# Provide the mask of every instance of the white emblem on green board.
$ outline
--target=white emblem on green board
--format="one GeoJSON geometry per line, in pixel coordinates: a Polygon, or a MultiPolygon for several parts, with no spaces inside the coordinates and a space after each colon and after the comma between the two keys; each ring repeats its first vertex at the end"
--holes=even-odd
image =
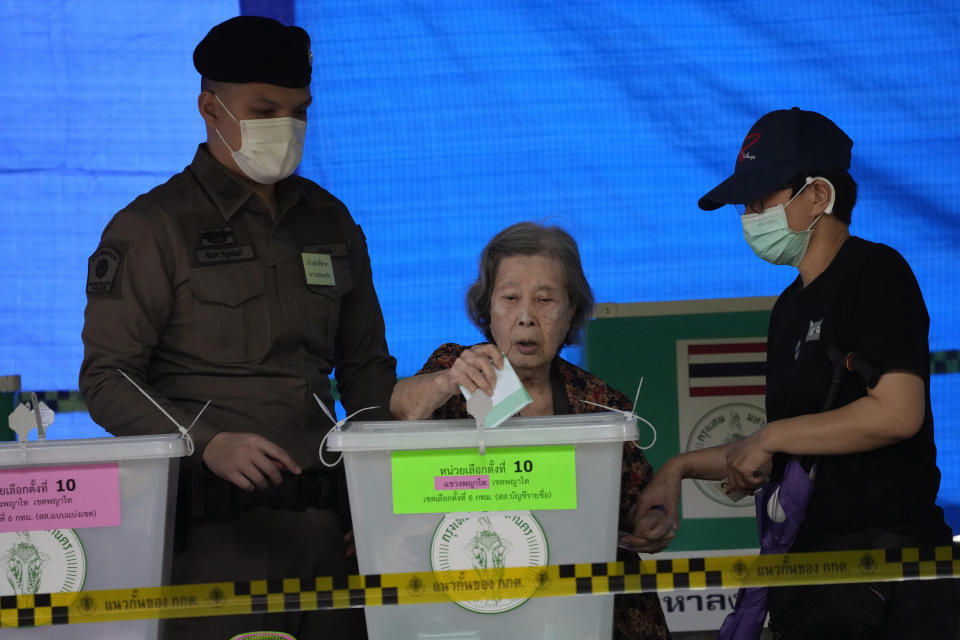
{"type": "MultiPolygon", "coordinates": [[[[714,408],[698,420],[688,439],[686,451],[693,451],[726,444],[750,436],[766,423],[765,412],[760,408],[746,403],[731,403],[714,408]]],[[[714,481],[694,480],[694,484],[709,499],[724,506],[753,508],[753,500],[739,501],[726,495],[720,483],[714,481]]]]}

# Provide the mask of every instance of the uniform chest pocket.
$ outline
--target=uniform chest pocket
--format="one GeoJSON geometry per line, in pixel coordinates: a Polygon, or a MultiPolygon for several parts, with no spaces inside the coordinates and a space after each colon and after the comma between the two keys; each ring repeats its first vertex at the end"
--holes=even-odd
{"type": "Polygon", "coordinates": [[[198,355],[212,362],[243,362],[261,359],[268,351],[271,333],[269,308],[266,302],[263,268],[255,263],[230,266],[222,266],[192,271],[190,284],[194,300],[192,319],[192,330],[198,355]]]}
{"type": "Polygon", "coordinates": [[[332,262],[335,284],[331,286],[317,285],[307,285],[307,297],[308,343],[310,348],[323,357],[332,360],[336,336],[339,325],[339,319],[344,296],[353,289],[353,280],[348,256],[332,258],[332,262]]]}

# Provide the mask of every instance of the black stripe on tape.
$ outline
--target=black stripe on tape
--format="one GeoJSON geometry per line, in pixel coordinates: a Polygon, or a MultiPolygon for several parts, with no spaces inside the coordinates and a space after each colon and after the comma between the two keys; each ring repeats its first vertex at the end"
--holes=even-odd
{"type": "Polygon", "coordinates": [[[65,624],[69,624],[69,608],[65,606],[56,606],[51,608],[52,622],[53,625],[65,624]]]}
{"type": "Polygon", "coordinates": [[[18,627],[33,626],[35,625],[34,609],[31,607],[18,610],[18,627]]]}
{"type": "Polygon", "coordinates": [[[612,593],[622,593],[625,589],[625,576],[609,576],[608,579],[609,591],[612,593]]]}
{"type": "Polygon", "coordinates": [[[576,578],[576,593],[579,595],[585,594],[589,594],[593,593],[592,578],[586,577],[581,578],[576,578]]]}
{"type": "Polygon", "coordinates": [[[384,587],[382,593],[382,600],[384,605],[394,605],[398,604],[398,592],[396,587],[384,587]]]}
{"type": "Polygon", "coordinates": [[[333,607],[333,592],[328,590],[320,590],[322,591],[317,591],[316,596],[317,607],[320,609],[328,609],[333,607]]]}
{"type": "Polygon", "coordinates": [[[357,606],[364,606],[366,602],[365,590],[361,589],[349,589],[349,598],[350,606],[354,607],[357,606]]]}
{"type": "Polygon", "coordinates": [[[649,592],[657,590],[657,582],[656,575],[650,574],[643,574],[640,576],[641,582],[641,590],[645,592],[649,592]]]}

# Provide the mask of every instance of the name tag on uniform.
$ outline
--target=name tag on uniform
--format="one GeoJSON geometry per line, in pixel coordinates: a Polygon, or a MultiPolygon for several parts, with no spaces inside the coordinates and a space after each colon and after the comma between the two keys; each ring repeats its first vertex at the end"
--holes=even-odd
{"type": "Polygon", "coordinates": [[[303,252],[302,257],[306,278],[307,285],[336,286],[331,256],[327,254],[317,253],[311,253],[303,252]]]}

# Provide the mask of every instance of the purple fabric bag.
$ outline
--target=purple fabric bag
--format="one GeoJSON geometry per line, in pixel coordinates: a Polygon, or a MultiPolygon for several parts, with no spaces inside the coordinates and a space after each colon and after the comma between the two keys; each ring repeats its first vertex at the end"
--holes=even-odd
{"type": "MultiPolygon", "coordinates": [[[[786,553],[794,542],[805,516],[805,510],[813,490],[813,481],[810,477],[815,474],[816,464],[809,473],[803,469],[798,456],[791,456],[786,466],[782,480],[766,484],[755,497],[755,501],[761,554],[786,553]],[[772,497],[781,509],[768,508],[772,497]]],[[[720,640],[756,640],[760,634],[767,615],[767,587],[752,587],[739,589],[735,610],[725,618],[718,636],[720,640]]]]}

